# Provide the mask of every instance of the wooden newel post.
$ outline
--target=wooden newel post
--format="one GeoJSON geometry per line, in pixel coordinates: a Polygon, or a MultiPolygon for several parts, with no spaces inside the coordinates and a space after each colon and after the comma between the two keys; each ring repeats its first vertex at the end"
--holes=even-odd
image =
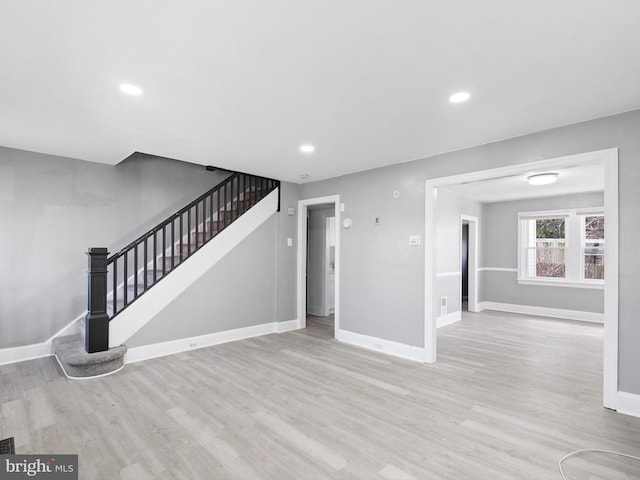
{"type": "Polygon", "coordinates": [[[109,346],[109,319],[106,308],[107,306],[107,257],[109,253],[106,248],[89,248],[87,253],[88,257],[88,312],[86,318],[85,348],[88,353],[94,353],[108,350],[109,346]]]}

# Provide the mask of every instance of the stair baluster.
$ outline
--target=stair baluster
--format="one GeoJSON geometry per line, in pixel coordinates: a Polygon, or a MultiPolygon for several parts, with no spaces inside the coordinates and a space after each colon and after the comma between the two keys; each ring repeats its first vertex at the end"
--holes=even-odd
{"type": "MultiPolygon", "coordinates": [[[[88,252],[89,258],[89,305],[86,323],[85,349],[90,353],[108,350],[108,322],[130,305],[193,254],[273,190],[280,187],[280,181],[237,172],[233,172],[228,178],[110,257],[106,248],[90,248],[88,252]],[[139,256],[143,257],[144,266],[139,266],[139,256]],[[129,278],[129,270],[133,270],[132,279],[129,278]],[[154,242],[149,250],[148,241],[154,242]],[[157,261],[163,262],[160,269],[157,261]],[[158,252],[160,241],[162,250],[158,252]],[[138,252],[142,245],[143,253],[138,252]],[[154,259],[147,258],[151,253],[154,259]],[[106,292],[110,285],[111,293],[106,292]],[[138,279],[141,273],[144,279],[138,279]]],[[[278,212],[280,203],[278,198],[278,212]]]]}

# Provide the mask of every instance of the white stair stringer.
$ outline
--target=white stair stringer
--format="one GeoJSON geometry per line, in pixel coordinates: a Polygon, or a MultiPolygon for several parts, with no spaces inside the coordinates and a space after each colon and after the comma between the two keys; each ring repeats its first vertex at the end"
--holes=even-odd
{"type": "Polygon", "coordinates": [[[278,189],[276,189],[253,206],[193,254],[157,284],[110,321],[109,332],[109,347],[112,348],[123,344],[164,309],[186,289],[200,278],[237,245],[254,231],[277,211],[278,203],[278,189]]]}

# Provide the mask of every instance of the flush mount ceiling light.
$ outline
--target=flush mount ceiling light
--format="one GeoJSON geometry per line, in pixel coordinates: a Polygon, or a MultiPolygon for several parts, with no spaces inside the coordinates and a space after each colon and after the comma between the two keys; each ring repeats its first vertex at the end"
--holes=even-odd
{"type": "Polygon", "coordinates": [[[454,94],[449,97],[449,101],[452,103],[459,103],[467,101],[470,97],[470,93],[466,92],[462,91],[464,92],[459,92],[454,94]]]}
{"type": "Polygon", "coordinates": [[[315,151],[315,147],[314,146],[309,144],[305,144],[300,147],[300,151],[303,153],[308,153],[306,154],[312,153],[315,151]]]}
{"type": "Polygon", "coordinates": [[[558,177],[558,173],[543,173],[541,174],[536,174],[528,176],[527,180],[530,185],[547,185],[555,182],[558,177]]]}
{"type": "Polygon", "coordinates": [[[139,87],[135,85],[129,84],[121,84],[119,87],[122,92],[131,95],[137,96],[142,94],[142,89],[139,87]]]}

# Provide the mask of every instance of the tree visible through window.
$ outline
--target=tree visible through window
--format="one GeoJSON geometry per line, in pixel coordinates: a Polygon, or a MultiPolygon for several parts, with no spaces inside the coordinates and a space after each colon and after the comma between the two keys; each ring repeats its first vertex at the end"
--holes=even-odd
{"type": "Polygon", "coordinates": [[[584,216],[584,236],[583,249],[584,271],[584,279],[604,280],[604,216],[599,215],[595,216],[584,216]]]}
{"type": "Polygon", "coordinates": [[[566,254],[565,225],[565,218],[546,218],[531,220],[530,231],[531,233],[535,232],[534,246],[530,244],[530,250],[535,256],[535,272],[530,272],[530,276],[541,277],[564,278],[566,270],[565,264],[566,254]]]}
{"type": "Polygon", "coordinates": [[[518,281],[546,284],[583,284],[602,285],[604,280],[605,258],[605,219],[601,208],[588,208],[581,210],[575,209],[519,213],[518,281]]]}

